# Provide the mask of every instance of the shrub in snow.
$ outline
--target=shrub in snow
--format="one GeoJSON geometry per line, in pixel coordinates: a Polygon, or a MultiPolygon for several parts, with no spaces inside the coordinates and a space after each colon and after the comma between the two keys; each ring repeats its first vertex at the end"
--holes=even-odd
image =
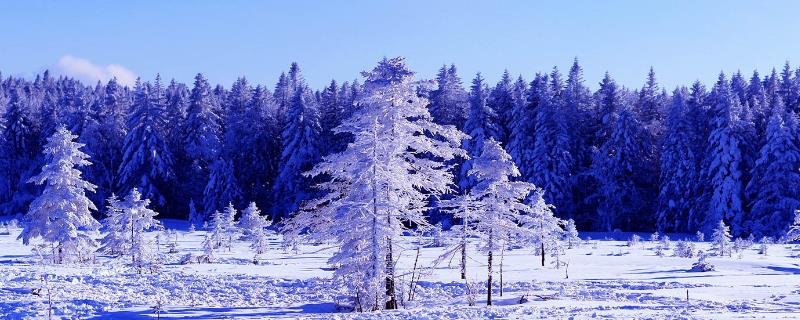
{"type": "Polygon", "coordinates": [[[96,186],[82,179],[80,170],[76,168],[90,165],[89,156],[79,149],[85,145],[73,141],[78,137],[61,125],[49,139],[43,150],[47,162],[42,168],[41,173],[31,178],[27,182],[45,186],[42,192],[31,204],[24,218],[25,223],[24,228],[18,238],[27,246],[31,239],[39,237],[52,245],[56,263],[60,263],[70,256],[76,256],[78,261],[87,261],[96,246],[95,240],[88,233],[98,231],[100,223],[92,217],[92,211],[98,209],[85,195],[86,191],[94,192],[96,186]]]}
{"type": "Polygon", "coordinates": [[[698,261],[693,264],[691,269],[689,270],[692,272],[706,272],[715,271],[715,266],[705,260],[705,255],[702,251],[698,254],[699,258],[698,261]]]}
{"type": "Polygon", "coordinates": [[[671,247],[671,242],[669,236],[665,235],[663,235],[660,240],[660,246],[661,246],[663,250],[669,250],[671,247]]]}
{"type": "Polygon", "coordinates": [[[745,250],[751,246],[751,244],[749,244],[747,240],[743,239],[741,237],[736,239],[735,238],[733,245],[733,250],[738,253],[739,253],[745,250]]]}
{"type": "Polygon", "coordinates": [[[440,222],[438,223],[430,229],[431,242],[431,246],[434,247],[444,247],[446,244],[445,238],[443,235],[442,227],[442,223],[440,222]]]}
{"type": "Polygon", "coordinates": [[[633,247],[639,244],[641,240],[641,237],[638,235],[634,234],[628,239],[627,244],[628,247],[633,247]]]}
{"type": "Polygon", "coordinates": [[[796,210],[795,213],[794,220],[793,224],[788,232],[785,237],[789,241],[795,241],[799,239],[800,239],[800,210],[796,210]]]}
{"type": "Polygon", "coordinates": [[[213,263],[215,259],[214,251],[216,243],[212,237],[206,235],[202,243],[203,249],[203,254],[197,258],[198,263],[213,263]]]}
{"type": "Polygon", "coordinates": [[[189,207],[189,218],[188,216],[189,222],[189,231],[193,231],[197,228],[195,227],[202,225],[204,218],[197,210],[195,203],[193,199],[190,199],[190,201],[188,205],[189,207]]]}
{"type": "Polygon", "coordinates": [[[716,229],[714,229],[712,236],[712,248],[718,256],[722,256],[726,255],[731,256],[732,252],[732,248],[730,230],[728,226],[722,221],[720,221],[716,229]]]}
{"type": "Polygon", "coordinates": [[[658,242],[660,239],[661,238],[659,233],[657,231],[650,235],[650,242],[658,242]]]}
{"type": "Polygon", "coordinates": [[[10,230],[7,224],[2,222],[0,222],[0,235],[10,235],[10,230]]]}
{"type": "Polygon", "coordinates": [[[704,242],[705,234],[703,232],[699,231],[698,231],[696,233],[696,240],[699,242],[704,242]]]}
{"type": "Polygon", "coordinates": [[[690,258],[694,256],[695,247],[694,243],[685,241],[678,241],[673,252],[673,256],[678,257],[686,258],[690,258]]]}
{"type": "Polygon", "coordinates": [[[762,237],[760,241],[759,242],[759,251],[758,253],[763,255],[767,255],[769,245],[774,243],[773,239],[770,237],[762,237]]]}

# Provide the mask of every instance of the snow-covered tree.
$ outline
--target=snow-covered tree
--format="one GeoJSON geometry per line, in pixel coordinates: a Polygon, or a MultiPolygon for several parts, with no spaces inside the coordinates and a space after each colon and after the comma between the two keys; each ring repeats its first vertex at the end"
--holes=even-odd
{"type": "Polygon", "coordinates": [[[757,236],[775,235],[782,234],[791,223],[794,213],[800,206],[800,169],[800,152],[793,134],[793,116],[786,112],[780,97],[775,97],[776,103],[766,129],[766,140],[760,151],[753,172],[753,176],[746,189],[751,206],[746,230],[757,236]],[[790,123],[786,123],[784,119],[788,119],[790,123]]]}
{"type": "Polygon", "coordinates": [[[498,132],[498,141],[502,143],[507,143],[509,138],[514,105],[513,90],[514,92],[514,82],[508,70],[505,70],[500,80],[491,91],[487,100],[487,104],[494,112],[497,116],[498,132]]]}
{"type": "Polygon", "coordinates": [[[730,228],[723,222],[725,221],[720,220],[717,225],[717,226],[713,231],[711,240],[712,242],[712,250],[716,251],[718,256],[723,256],[727,254],[729,257],[732,253],[732,245],[731,241],[730,228]]]}
{"type": "Polygon", "coordinates": [[[122,161],[119,169],[121,190],[129,190],[135,187],[139,189],[144,198],[153,200],[158,208],[166,206],[169,184],[175,180],[173,155],[166,142],[165,136],[166,122],[164,107],[158,96],[159,92],[148,83],[139,82],[134,93],[133,112],[128,122],[130,130],[125,138],[122,161]]]}
{"type": "Polygon", "coordinates": [[[252,250],[258,255],[263,253],[267,247],[267,231],[264,229],[271,225],[271,221],[266,216],[262,216],[260,209],[256,206],[255,202],[251,202],[243,212],[238,225],[243,235],[244,240],[250,241],[252,250]]]}
{"type": "Polygon", "coordinates": [[[129,231],[131,236],[130,247],[130,253],[133,267],[134,266],[140,270],[145,267],[154,263],[157,258],[156,253],[153,248],[152,242],[144,237],[144,231],[148,231],[155,228],[162,228],[161,223],[154,218],[158,213],[149,208],[150,203],[150,199],[143,199],[141,193],[134,187],[121,203],[122,207],[122,214],[126,216],[130,227],[129,231]]]}
{"type": "Polygon", "coordinates": [[[334,277],[345,282],[356,297],[358,310],[397,309],[394,263],[397,256],[394,243],[407,229],[407,225],[428,226],[425,217],[428,196],[440,194],[450,191],[453,175],[444,163],[464,154],[458,147],[464,135],[455,128],[434,123],[426,107],[427,102],[416,95],[413,85],[413,72],[407,69],[403,57],[381,60],[377,67],[363,74],[366,78],[364,92],[358,102],[360,108],[334,131],[353,134],[354,140],[345,151],[327,156],[309,172],[310,176],[327,175],[330,179],[317,185],[328,194],[307,203],[286,225],[286,236],[290,241],[305,231],[317,241],[336,243],[339,248],[329,260],[330,264],[340,266],[334,273],[334,277]]]}
{"type": "Polygon", "coordinates": [[[721,73],[714,89],[713,96],[713,109],[714,115],[712,123],[713,130],[709,136],[706,156],[707,156],[704,176],[707,182],[707,200],[702,202],[708,203],[704,230],[709,231],[717,226],[718,222],[724,219],[732,222],[734,234],[738,234],[741,230],[744,214],[744,180],[742,170],[742,141],[736,126],[742,109],[737,97],[731,93],[729,82],[721,73]]]}
{"type": "Polygon", "coordinates": [[[106,234],[100,241],[100,246],[99,251],[108,254],[119,256],[126,254],[130,252],[130,234],[128,230],[129,225],[122,210],[121,201],[114,193],[106,199],[107,204],[105,213],[106,217],[102,222],[104,230],[106,234]]]}
{"type": "Polygon", "coordinates": [[[213,95],[211,86],[202,74],[198,73],[195,77],[194,84],[190,94],[186,120],[183,125],[183,148],[190,166],[187,179],[187,183],[191,186],[190,196],[197,197],[202,191],[199,186],[208,179],[210,167],[220,154],[222,147],[222,121],[219,115],[219,106],[213,95]]]}
{"type": "Polygon", "coordinates": [[[520,85],[516,85],[514,94],[515,98],[509,141],[506,148],[521,172],[521,180],[530,181],[534,174],[533,169],[535,164],[534,155],[534,151],[536,144],[535,126],[537,122],[537,113],[541,107],[541,98],[549,86],[547,79],[547,75],[537,73],[531,84],[525,99],[517,96],[521,94],[518,90],[522,89],[520,85]]]}
{"type": "Polygon", "coordinates": [[[271,221],[265,218],[265,216],[261,216],[261,211],[257,206],[255,202],[250,202],[247,208],[245,208],[242,212],[241,218],[239,219],[238,226],[242,233],[242,239],[248,239],[256,230],[262,230],[267,227],[271,225],[271,221]]]}
{"type": "Polygon", "coordinates": [[[216,211],[213,216],[213,220],[214,222],[212,234],[217,244],[217,247],[226,246],[230,252],[233,242],[239,230],[235,222],[235,218],[237,211],[231,202],[224,209],[223,211],[216,211]]]}
{"type": "Polygon", "coordinates": [[[466,120],[468,107],[468,98],[467,93],[462,86],[462,80],[458,77],[455,65],[451,65],[450,67],[442,66],[436,78],[437,88],[430,93],[430,112],[435,122],[444,125],[452,125],[460,129],[466,120]]]}
{"type": "Polygon", "coordinates": [[[545,190],[536,188],[526,201],[529,207],[522,207],[524,214],[520,220],[523,226],[531,230],[532,235],[529,241],[534,247],[538,247],[541,257],[542,266],[545,266],[545,258],[548,252],[552,253],[555,257],[562,252],[561,242],[565,230],[560,226],[564,225],[564,221],[555,217],[553,212],[554,206],[544,201],[545,190]]]}
{"type": "Polygon", "coordinates": [[[149,208],[150,199],[142,199],[141,193],[134,187],[125,198],[121,201],[113,197],[108,199],[108,217],[104,221],[104,226],[107,232],[106,236],[101,240],[103,252],[130,257],[132,265],[140,270],[146,266],[153,263],[156,257],[151,241],[144,237],[144,232],[157,228],[162,228],[161,223],[154,218],[158,213],[149,208]]]}
{"type": "Polygon", "coordinates": [[[100,223],[92,217],[92,211],[98,208],[86,197],[86,191],[94,192],[96,186],[83,180],[79,168],[90,165],[89,156],[80,150],[85,145],[73,141],[78,137],[61,125],[49,139],[44,148],[46,163],[39,174],[28,181],[37,185],[45,185],[41,195],[34,200],[24,218],[24,228],[18,238],[27,246],[32,239],[40,237],[45,241],[55,245],[54,250],[57,262],[64,261],[65,256],[78,255],[78,260],[89,259],[84,255],[96,247],[96,242],[89,233],[99,230],[100,223]]]}
{"type": "Polygon", "coordinates": [[[570,216],[574,208],[574,202],[572,198],[572,189],[574,161],[571,151],[571,144],[568,124],[566,116],[558,103],[552,87],[547,86],[538,91],[538,107],[536,116],[535,135],[535,142],[533,147],[529,181],[545,190],[544,196],[548,203],[554,204],[561,216],[570,216]]]}
{"type": "Polygon", "coordinates": [[[208,217],[215,211],[220,210],[228,204],[233,203],[239,205],[242,201],[243,195],[235,176],[233,165],[231,160],[218,159],[211,165],[208,183],[206,185],[203,196],[203,205],[205,209],[205,216],[208,217]]]}
{"type": "Polygon", "coordinates": [[[567,243],[567,249],[571,249],[579,245],[581,240],[578,233],[577,228],[573,219],[568,219],[565,223],[564,228],[563,241],[567,243]]]}
{"type": "Polygon", "coordinates": [[[499,125],[497,116],[493,109],[487,105],[488,89],[481,74],[478,73],[472,83],[469,99],[470,110],[463,131],[470,136],[462,142],[462,147],[468,154],[469,158],[462,164],[460,172],[458,184],[462,191],[467,190],[475,184],[474,178],[469,173],[472,166],[472,159],[480,155],[483,149],[483,142],[491,138],[498,140],[501,129],[499,125]]]}
{"type": "Polygon", "coordinates": [[[205,220],[205,216],[200,214],[197,209],[197,208],[193,199],[190,199],[188,206],[189,213],[188,217],[188,221],[191,229],[195,229],[202,225],[204,220],[205,220]]]}
{"type": "Polygon", "coordinates": [[[647,187],[652,187],[652,181],[647,181],[651,151],[651,146],[639,123],[627,108],[623,108],[619,114],[612,132],[597,154],[593,166],[593,173],[600,185],[593,198],[599,202],[598,210],[597,228],[609,231],[618,228],[633,228],[637,226],[636,219],[650,217],[646,213],[650,199],[647,187]]]}
{"type": "Polygon", "coordinates": [[[473,159],[473,166],[469,173],[476,178],[477,184],[469,191],[469,197],[475,202],[476,212],[473,221],[469,221],[472,234],[480,238],[480,249],[487,254],[488,271],[487,284],[487,305],[492,305],[492,296],[494,253],[512,244],[520,244],[534,237],[533,228],[521,225],[530,223],[528,219],[534,219],[542,212],[535,212],[523,202],[531,192],[535,190],[535,186],[527,182],[511,180],[520,174],[510,157],[497,141],[491,138],[483,143],[484,150],[479,157],[473,159]]]}
{"type": "Polygon", "coordinates": [[[311,169],[321,158],[319,142],[320,129],[318,109],[315,99],[310,90],[304,86],[299,86],[296,91],[288,110],[288,123],[282,133],[282,140],[283,150],[281,156],[280,169],[273,188],[274,204],[272,208],[272,218],[281,219],[286,218],[300,207],[303,202],[314,197],[314,191],[311,187],[312,180],[302,174],[311,169]]]}
{"type": "MultiPolygon", "coordinates": [[[[795,241],[799,239],[800,239],[800,210],[796,210],[794,214],[794,220],[791,226],[790,227],[786,237],[788,241],[795,241]]],[[[763,241],[765,237],[761,239],[763,241]]]]}
{"type": "Polygon", "coordinates": [[[693,226],[689,220],[688,214],[695,200],[695,185],[699,182],[700,172],[697,166],[700,155],[695,154],[694,137],[695,128],[690,118],[686,115],[688,106],[686,97],[688,93],[686,89],[676,89],[673,93],[670,110],[666,120],[666,128],[665,137],[661,145],[661,153],[660,166],[661,170],[657,217],[656,222],[657,229],[663,232],[689,232],[693,226]]]}

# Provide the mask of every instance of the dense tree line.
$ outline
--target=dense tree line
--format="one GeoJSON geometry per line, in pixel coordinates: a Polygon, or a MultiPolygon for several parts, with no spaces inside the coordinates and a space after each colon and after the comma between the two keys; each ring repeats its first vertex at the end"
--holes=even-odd
{"type": "MultiPolygon", "coordinates": [[[[454,65],[442,67],[432,81],[415,81],[414,93],[429,103],[425,106],[436,124],[456,127],[469,136],[460,144],[468,159],[427,155],[434,160],[447,162],[456,182],[444,192],[425,193],[434,208],[424,214],[446,226],[459,222],[449,212],[436,209],[438,202],[465,193],[479,183],[470,173],[488,140],[495,140],[508,152],[520,173],[515,179],[544,188],[543,200],[554,205],[558,218],[573,219],[582,230],[656,230],[664,232],[710,232],[722,220],[731,226],[733,235],[782,235],[789,227],[800,204],[800,140],[797,115],[800,110],[800,72],[788,65],[763,77],[756,71],[749,79],[738,72],[730,76],[723,74],[708,88],[700,82],[670,91],[660,86],[652,68],[641,88],[624,88],[607,73],[594,93],[586,84],[577,58],[565,77],[558,69],[533,75],[530,82],[506,72],[492,88],[478,73],[466,89],[454,65]]],[[[335,129],[359,111],[364,87],[357,82],[332,83],[317,91],[307,85],[297,64],[293,64],[272,89],[240,78],[228,88],[212,85],[199,73],[192,84],[140,80],[131,88],[112,81],[90,85],[44,72],[33,79],[0,76],[0,212],[5,215],[24,214],[43,187],[28,182],[41,173],[47,140],[62,124],[78,139],[92,163],[83,175],[97,190],[86,195],[98,207],[113,194],[127,194],[135,187],[163,217],[188,218],[191,211],[197,224],[231,204],[240,209],[252,201],[278,221],[290,216],[306,203],[323,195],[327,191],[314,187],[336,173],[307,174],[328,155],[342,152],[361,132],[335,129]]]]}

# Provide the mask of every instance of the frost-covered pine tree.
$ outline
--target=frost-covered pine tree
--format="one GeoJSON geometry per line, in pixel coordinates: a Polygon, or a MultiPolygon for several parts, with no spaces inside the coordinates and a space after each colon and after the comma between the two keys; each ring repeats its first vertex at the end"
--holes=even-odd
{"type": "Polygon", "coordinates": [[[97,244],[90,234],[98,230],[101,224],[92,217],[92,210],[97,210],[96,206],[86,197],[86,191],[94,191],[96,186],[83,180],[79,168],[90,165],[89,156],[80,150],[84,145],[74,141],[77,137],[63,126],[59,126],[53,135],[49,137],[43,150],[46,160],[41,172],[27,182],[45,186],[41,194],[33,201],[24,217],[24,228],[18,238],[27,246],[32,239],[41,237],[45,241],[54,245],[55,261],[61,263],[69,256],[76,255],[78,261],[89,259],[85,255],[94,250],[97,244]]]}
{"type": "Polygon", "coordinates": [[[238,224],[238,226],[243,235],[243,239],[249,241],[251,244],[251,249],[257,254],[255,255],[262,254],[266,249],[268,244],[267,241],[267,232],[265,228],[269,227],[272,223],[266,216],[262,216],[260,209],[256,206],[255,202],[251,202],[246,209],[242,211],[242,215],[238,224]]]}
{"type": "MultiPolygon", "coordinates": [[[[195,77],[194,86],[191,91],[186,119],[183,123],[183,150],[189,167],[187,172],[183,172],[185,183],[188,187],[184,190],[192,197],[200,197],[203,192],[202,185],[209,180],[210,167],[217,160],[222,148],[222,124],[219,114],[220,110],[209,84],[202,74],[198,73],[195,77]]],[[[204,208],[206,213],[211,212],[216,209],[204,208]]]]}
{"type": "Polygon", "coordinates": [[[238,229],[235,222],[235,218],[237,211],[231,202],[229,203],[222,212],[216,211],[214,215],[214,228],[213,233],[220,246],[225,245],[229,251],[231,250],[233,241],[238,233],[238,229]]]}
{"type": "Polygon", "coordinates": [[[452,125],[458,128],[462,127],[465,121],[467,115],[468,105],[467,93],[462,86],[461,80],[457,74],[455,65],[451,65],[450,67],[442,66],[436,78],[437,88],[430,93],[430,112],[435,122],[444,125],[452,125]]]}
{"type": "Polygon", "coordinates": [[[524,227],[531,229],[532,235],[529,241],[534,247],[538,247],[541,254],[542,267],[545,265],[545,258],[548,252],[556,256],[561,253],[561,242],[564,231],[561,227],[565,222],[555,217],[553,212],[554,206],[546,202],[544,197],[545,191],[537,188],[533,190],[531,194],[526,201],[529,205],[526,207],[522,207],[524,215],[519,219],[524,227]]]}
{"type": "Polygon", "coordinates": [[[142,198],[142,194],[134,187],[125,198],[121,205],[122,213],[128,221],[130,236],[130,252],[132,265],[141,270],[143,268],[153,263],[156,258],[152,245],[149,240],[145,238],[144,232],[157,228],[162,228],[161,223],[154,218],[159,214],[157,212],[149,208],[150,200],[142,198]]]}
{"type": "Polygon", "coordinates": [[[455,128],[435,124],[426,107],[427,101],[417,96],[414,87],[413,72],[407,69],[403,57],[381,60],[374,69],[363,74],[366,78],[364,91],[358,101],[360,108],[335,131],[352,134],[354,139],[345,151],[327,156],[309,172],[310,176],[326,175],[331,179],[317,185],[328,194],[309,202],[286,225],[286,236],[291,242],[305,231],[316,241],[337,243],[338,249],[328,262],[339,267],[334,273],[335,278],[346,283],[356,298],[356,309],[361,310],[396,309],[399,305],[395,290],[395,259],[399,256],[394,244],[408,229],[408,225],[429,226],[423,214],[428,210],[427,197],[450,191],[453,175],[444,163],[464,154],[458,147],[464,135],[455,128]]]}
{"type": "Polygon", "coordinates": [[[746,189],[752,205],[747,223],[749,231],[757,236],[777,235],[783,233],[792,220],[794,213],[800,206],[800,197],[797,190],[800,185],[800,172],[798,168],[800,161],[800,151],[793,136],[793,115],[787,114],[780,97],[774,97],[775,104],[766,129],[766,140],[760,151],[754,169],[753,176],[746,189]],[[784,119],[788,119],[790,123],[786,123],[784,119]]]}
{"type": "Polygon", "coordinates": [[[523,202],[531,192],[535,190],[535,185],[521,181],[512,181],[513,178],[519,176],[519,171],[506,151],[501,147],[500,143],[491,138],[483,143],[484,150],[479,157],[473,159],[473,166],[469,173],[476,178],[477,184],[470,191],[469,196],[475,203],[476,213],[470,227],[473,234],[480,238],[480,249],[487,254],[488,271],[487,284],[487,305],[492,305],[492,294],[494,253],[512,244],[521,244],[535,237],[534,229],[526,225],[534,222],[541,212],[536,212],[523,202]]]}
{"type": "Polygon", "coordinates": [[[578,233],[575,223],[573,219],[569,219],[565,222],[563,239],[567,244],[567,249],[571,249],[579,245],[581,240],[578,233]]]}
{"type": "Polygon", "coordinates": [[[518,97],[522,85],[515,85],[515,101],[511,126],[509,141],[506,148],[521,172],[521,179],[529,182],[533,175],[532,171],[535,163],[534,156],[534,149],[536,145],[535,127],[537,120],[537,112],[540,107],[540,99],[542,91],[546,90],[548,86],[546,74],[537,73],[534,78],[527,93],[528,97],[524,98],[518,97]]]}
{"type": "MultiPolygon", "coordinates": [[[[788,232],[786,236],[786,239],[790,241],[797,241],[800,237],[800,210],[796,210],[795,212],[793,224],[790,227],[788,232]]],[[[763,243],[766,237],[762,237],[762,241],[763,243]]]]}
{"type": "Polygon", "coordinates": [[[200,226],[202,226],[203,221],[205,220],[203,215],[198,212],[197,208],[193,199],[191,199],[188,205],[189,211],[188,219],[190,227],[190,231],[193,231],[200,226]]]}
{"type": "Polygon", "coordinates": [[[140,270],[154,261],[154,251],[150,242],[145,237],[143,232],[162,227],[161,223],[154,218],[158,213],[148,207],[150,203],[150,199],[142,199],[140,192],[134,187],[122,201],[112,197],[108,199],[108,217],[103,221],[107,233],[101,241],[103,245],[100,251],[129,257],[133,266],[140,270]]]}
{"type": "Polygon", "coordinates": [[[731,241],[730,228],[723,222],[725,221],[719,220],[717,227],[713,230],[712,237],[712,250],[716,251],[718,256],[723,256],[727,254],[729,257],[732,253],[732,245],[731,241]]]}
{"type": "Polygon", "coordinates": [[[122,209],[121,201],[114,193],[106,199],[107,204],[105,213],[106,217],[102,222],[105,233],[106,232],[105,236],[101,239],[99,251],[108,254],[119,256],[127,254],[130,249],[130,234],[128,231],[128,224],[122,209]]]}

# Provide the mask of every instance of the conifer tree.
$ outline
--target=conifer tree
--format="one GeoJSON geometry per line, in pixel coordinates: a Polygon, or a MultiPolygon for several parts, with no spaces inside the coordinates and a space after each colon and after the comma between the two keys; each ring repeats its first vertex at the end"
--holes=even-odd
{"type": "Polygon", "coordinates": [[[593,196],[599,202],[597,228],[602,230],[611,231],[617,228],[628,229],[637,225],[637,219],[645,219],[649,216],[643,213],[647,210],[649,181],[645,180],[647,171],[651,146],[643,129],[630,110],[623,108],[620,112],[612,131],[596,156],[593,166],[593,172],[599,183],[599,188],[593,196]]]}
{"type": "Polygon", "coordinates": [[[776,97],[774,101],[778,101],[773,109],[766,132],[766,142],[761,148],[758,159],[755,164],[753,179],[748,183],[746,191],[752,204],[746,230],[758,237],[763,236],[782,234],[791,223],[794,213],[800,206],[800,199],[798,199],[798,187],[800,187],[800,172],[797,167],[800,162],[800,151],[792,131],[792,125],[783,119],[788,119],[793,122],[792,116],[785,111],[780,97],[776,97]]]}
{"type": "Polygon", "coordinates": [[[574,205],[572,197],[572,176],[574,165],[574,159],[571,152],[571,144],[567,119],[559,105],[554,94],[553,85],[542,88],[537,95],[538,104],[534,136],[535,140],[530,170],[529,181],[544,189],[544,200],[554,205],[561,216],[570,216],[574,209],[574,205]]]}
{"type": "Polygon", "coordinates": [[[461,167],[458,184],[462,190],[467,190],[475,184],[474,179],[469,174],[472,164],[472,158],[479,156],[483,149],[483,142],[491,138],[498,140],[500,135],[501,128],[498,124],[497,115],[492,108],[487,105],[488,89],[480,73],[479,72],[473,80],[469,99],[470,107],[470,111],[463,131],[470,137],[462,142],[462,147],[469,156],[461,167]]]}
{"type": "Polygon", "coordinates": [[[96,243],[89,233],[99,230],[100,223],[92,217],[92,211],[97,209],[84,193],[88,191],[93,192],[97,186],[83,180],[79,168],[90,165],[89,156],[80,150],[85,145],[73,141],[78,137],[67,130],[65,126],[60,126],[49,139],[43,150],[46,157],[46,163],[39,174],[28,181],[37,185],[45,185],[41,195],[34,200],[24,218],[24,228],[19,237],[27,246],[32,239],[41,237],[45,241],[54,245],[55,262],[63,262],[66,256],[77,255],[79,261],[89,258],[85,255],[96,247],[96,243]]]}
{"type": "Polygon", "coordinates": [[[280,169],[273,188],[273,192],[275,199],[272,209],[272,218],[277,219],[285,219],[299,208],[303,201],[308,200],[314,197],[314,192],[311,187],[312,180],[302,174],[311,169],[321,158],[319,142],[320,129],[318,107],[312,94],[308,88],[302,86],[297,89],[288,111],[288,123],[281,135],[283,148],[281,156],[280,169]]]}
{"type": "Polygon", "coordinates": [[[120,181],[119,189],[128,190],[135,188],[139,189],[144,198],[153,200],[156,207],[165,207],[167,200],[167,193],[170,184],[175,178],[173,157],[164,137],[165,128],[167,125],[163,106],[158,100],[158,89],[151,93],[152,86],[148,83],[139,82],[134,93],[133,113],[128,121],[129,131],[125,138],[123,149],[123,155],[119,170],[120,181]]]}
{"type": "Polygon", "coordinates": [[[688,114],[687,98],[688,92],[685,88],[676,89],[673,93],[671,106],[666,120],[665,137],[661,145],[661,152],[660,165],[661,169],[657,216],[656,221],[657,229],[663,232],[689,232],[692,225],[689,221],[688,214],[694,201],[695,193],[694,185],[698,183],[700,174],[697,166],[700,155],[696,154],[693,144],[696,129],[690,121],[688,114]]]}
{"type": "Polygon", "coordinates": [[[396,293],[394,264],[398,253],[394,248],[396,239],[408,230],[408,224],[423,227],[429,225],[424,217],[428,196],[440,194],[450,191],[453,175],[444,163],[464,154],[458,147],[463,136],[456,128],[435,124],[426,107],[427,101],[417,96],[413,79],[413,72],[407,69],[403,58],[383,59],[372,71],[362,73],[366,77],[365,90],[358,103],[361,107],[335,131],[353,134],[354,140],[345,151],[327,156],[309,172],[310,176],[326,175],[331,178],[317,185],[328,194],[307,203],[286,225],[286,237],[291,241],[307,230],[310,237],[319,241],[336,243],[338,248],[328,263],[340,266],[334,273],[334,277],[344,281],[354,295],[360,310],[394,309],[399,306],[396,293]]]}
{"type": "Polygon", "coordinates": [[[462,128],[467,116],[468,104],[467,93],[463,88],[461,79],[458,77],[455,65],[448,67],[442,65],[436,78],[437,88],[430,93],[430,112],[435,122],[442,125],[452,125],[458,128],[462,128]]]}
{"type": "Polygon", "coordinates": [[[713,91],[713,108],[714,116],[712,124],[713,128],[708,140],[704,178],[707,184],[708,191],[707,200],[701,200],[708,203],[704,230],[711,231],[719,221],[724,219],[732,222],[733,233],[740,234],[744,215],[744,183],[742,169],[742,142],[737,127],[741,109],[738,98],[732,95],[729,83],[722,73],[713,91]]]}

